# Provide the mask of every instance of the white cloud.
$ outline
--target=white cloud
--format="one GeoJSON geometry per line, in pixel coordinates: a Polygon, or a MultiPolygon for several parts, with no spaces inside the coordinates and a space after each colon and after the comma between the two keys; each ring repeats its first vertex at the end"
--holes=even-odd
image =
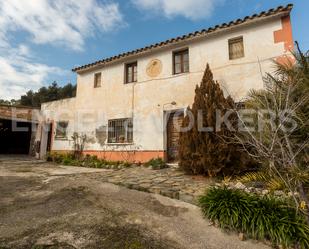
{"type": "Polygon", "coordinates": [[[117,3],[100,3],[95,0],[7,0],[0,0],[0,45],[7,41],[6,36],[10,31],[25,31],[30,34],[33,42],[39,44],[51,44],[64,45],[69,48],[76,50],[81,50],[87,37],[93,35],[95,30],[101,33],[111,31],[124,25],[123,18],[117,3]]]}
{"type": "Polygon", "coordinates": [[[182,16],[188,19],[193,20],[197,20],[209,17],[211,16],[216,6],[222,3],[225,0],[130,0],[139,10],[144,11],[149,11],[153,12],[157,14],[162,14],[168,18],[172,18],[178,16],[182,16]]]}
{"type": "Polygon", "coordinates": [[[0,48],[0,98],[9,100],[13,99],[18,99],[23,94],[25,94],[29,89],[36,90],[43,85],[44,81],[46,81],[49,74],[57,74],[62,75],[66,73],[65,71],[57,67],[52,67],[39,63],[33,62],[33,58],[31,56],[31,52],[28,47],[22,44],[17,48],[0,48]]]}
{"type": "Polygon", "coordinates": [[[69,74],[69,72],[59,68],[40,63],[38,58],[25,44],[29,42],[36,44],[46,44],[55,45],[78,51],[83,50],[86,38],[94,35],[112,31],[126,25],[119,9],[119,5],[109,0],[99,2],[99,0],[0,0],[0,98],[7,99],[18,98],[27,91],[31,89],[36,90],[46,82],[50,75],[65,74],[69,74]],[[19,31],[23,32],[23,42],[13,46],[14,37],[19,31]]]}

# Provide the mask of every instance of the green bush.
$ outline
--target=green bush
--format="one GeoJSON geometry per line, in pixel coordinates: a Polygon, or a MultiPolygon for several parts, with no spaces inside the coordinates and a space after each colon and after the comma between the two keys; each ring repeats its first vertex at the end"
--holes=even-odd
{"type": "Polygon", "coordinates": [[[103,159],[98,159],[98,157],[96,156],[87,155],[83,157],[76,158],[76,156],[72,153],[62,154],[54,152],[47,154],[46,160],[54,162],[58,164],[62,164],[68,166],[75,166],[93,168],[102,168],[109,169],[114,168],[112,169],[125,168],[130,167],[132,164],[128,162],[124,162],[118,161],[114,162],[110,161],[107,161],[103,159]]]}
{"type": "Polygon", "coordinates": [[[46,160],[49,161],[51,161],[57,163],[62,163],[62,162],[65,157],[65,155],[60,153],[52,152],[50,154],[49,152],[46,156],[46,160]]]}
{"type": "Polygon", "coordinates": [[[145,165],[146,167],[150,167],[154,170],[165,169],[163,168],[168,168],[167,164],[166,164],[162,158],[156,158],[149,160],[145,165]]]}
{"type": "Polygon", "coordinates": [[[245,233],[250,237],[256,239],[265,239],[269,240],[275,245],[281,245],[284,247],[289,247],[298,245],[302,248],[309,248],[309,227],[305,222],[304,217],[296,211],[290,200],[286,199],[278,198],[271,196],[260,196],[256,194],[249,194],[239,190],[233,190],[225,188],[211,188],[205,195],[200,197],[199,202],[205,216],[214,222],[218,222],[219,226],[225,229],[230,229],[245,233]]]}

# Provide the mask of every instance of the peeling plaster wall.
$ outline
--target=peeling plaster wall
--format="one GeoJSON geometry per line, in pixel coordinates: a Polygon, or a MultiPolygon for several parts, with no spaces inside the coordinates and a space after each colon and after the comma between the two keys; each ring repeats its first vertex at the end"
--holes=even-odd
{"type": "MultiPolygon", "coordinates": [[[[91,151],[100,151],[104,150],[111,151],[131,150],[152,151],[165,151],[164,133],[163,129],[164,111],[171,109],[178,109],[185,108],[193,102],[195,85],[200,83],[207,62],[214,73],[214,78],[219,81],[226,94],[231,94],[237,102],[245,97],[250,89],[259,89],[263,88],[262,74],[274,71],[272,60],[285,54],[284,42],[274,43],[274,32],[283,28],[280,17],[250,25],[214,35],[192,42],[184,43],[180,46],[176,46],[153,53],[110,65],[88,72],[77,74],[77,98],[44,104],[42,108],[51,120],[61,120],[60,118],[51,116],[48,111],[58,112],[68,110],[69,115],[68,119],[70,135],[74,130],[87,134],[91,141],[87,145],[85,149],[91,151]],[[134,117],[134,145],[121,146],[107,145],[102,140],[102,133],[98,139],[96,130],[103,126],[107,126],[108,119],[127,118],[134,117]],[[172,75],[173,51],[184,48],[189,48],[190,68],[190,73],[179,75],[172,75]],[[229,61],[228,40],[242,35],[244,40],[245,58],[229,61]],[[138,83],[124,84],[124,64],[138,60],[138,83]],[[149,77],[146,72],[147,64],[155,58],[162,62],[162,72],[155,78],[149,77]],[[102,83],[100,88],[94,88],[94,73],[102,72],[102,83]],[[165,105],[173,101],[177,102],[176,106],[165,105]],[[83,129],[77,129],[82,124],[83,129]]],[[[69,139],[64,141],[54,141],[52,150],[69,150],[73,147],[69,139]]]]}
{"type": "MultiPolygon", "coordinates": [[[[75,114],[76,110],[75,104],[76,102],[76,98],[70,98],[42,104],[41,108],[42,114],[45,118],[45,123],[53,123],[52,145],[52,149],[59,148],[69,150],[71,150],[73,145],[71,137],[73,133],[78,127],[78,120],[75,114]],[[69,121],[68,130],[68,139],[64,139],[60,140],[55,138],[55,131],[58,121],[69,121]]],[[[44,140],[47,138],[45,133],[44,140]]],[[[41,127],[41,131],[44,126],[41,127]]],[[[43,143],[47,141],[40,142],[43,143]]]]}

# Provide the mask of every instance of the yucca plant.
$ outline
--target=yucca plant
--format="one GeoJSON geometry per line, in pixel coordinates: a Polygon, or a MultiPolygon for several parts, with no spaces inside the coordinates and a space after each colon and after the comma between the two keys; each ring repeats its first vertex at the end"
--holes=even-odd
{"type": "Polygon", "coordinates": [[[307,189],[307,184],[309,177],[308,157],[309,151],[309,53],[304,54],[298,49],[298,53],[293,53],[294,57],[285,64],[276,63],[276,73],[272,74],[268,74],[264,77],[265,89],[251,91],[246,102],[246,107],[253,111],[254,129],[246,121],[243,117],[241,109],[236,111],[238,115],[240,122],[244,127],[243,132],[234,133],[234,142],[241,144],[251,158],[260,164],[267,168],[267,173],[271,172],[271,179],[266,179],[272,188],[276,188],[280,186],[277,179],[283,182],[285,187],[292,195],[296,207],[306,214],[307,223],[309,226],[309,201],[307,189]],[[307,207],[302,210],[303,203],[307,207]]]}
{"type": "Polygon", "coordinates": [[[225,187],[221,188],[212,188],[207,191],[206,194],[200,197],[199,201],[203,214],[209,219],[218,223],[221,228],[234,230],[245,233],[251,238],[263,240],[264,239],[270,240],[275,245],[281,245],[286,248],[293,246],[297,246],[301,248],[309,248],[309,227],[305,222],[304,216],[297,212],[293,205],[294,203],[289,199],[278,198],[273,196],[266,196],[262,197],[255,194],[249,194],[238,190],[234,190],[225,187]]]}

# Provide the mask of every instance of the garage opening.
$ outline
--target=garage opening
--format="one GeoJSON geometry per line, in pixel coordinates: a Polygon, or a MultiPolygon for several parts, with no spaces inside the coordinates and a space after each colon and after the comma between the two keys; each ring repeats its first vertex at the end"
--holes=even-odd
{"type": "Polygon", "coordinates": [[[32,133],[31,131],[32,123],[30,122],[15,121],[15,125],[12,120],[0,119],[0,154],[29,154],[30,150],[31,139],[32,133]]]}

